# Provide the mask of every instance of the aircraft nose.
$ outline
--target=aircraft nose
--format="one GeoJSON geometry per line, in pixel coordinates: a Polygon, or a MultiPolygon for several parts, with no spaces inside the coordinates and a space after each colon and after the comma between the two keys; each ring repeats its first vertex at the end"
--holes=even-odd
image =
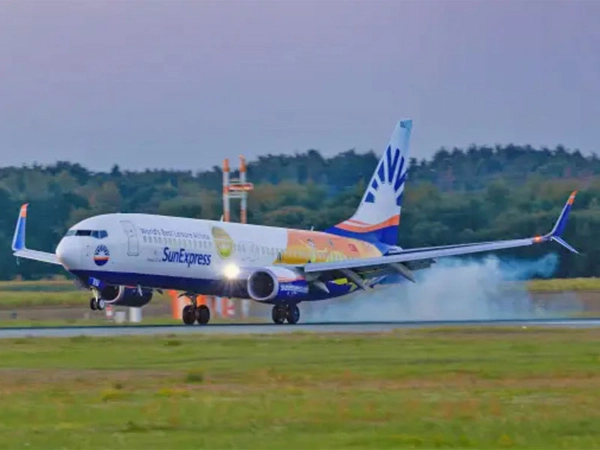
{"type": "Polygon", "coordinates": [[[73,242],[69,242],[67,239],[63,238],[59,243],[56,249],[56,254],[57,258],[66,269],[71,269],[77,264],[78,260],[79,253],[76,247],[73,242]]]}

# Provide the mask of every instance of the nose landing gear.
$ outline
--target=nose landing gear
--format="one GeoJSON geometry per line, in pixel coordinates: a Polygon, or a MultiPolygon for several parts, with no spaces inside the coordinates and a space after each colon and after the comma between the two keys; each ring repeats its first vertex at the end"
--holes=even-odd
{"type": "Polygon", "coordinates": [[[272,319],[275,324],[282,324],[286,321],[290,324],[295,324],[299,321],[300,315],[300,310],[296,304],[282,304],[273,306],[272,313],[272,319]]]}

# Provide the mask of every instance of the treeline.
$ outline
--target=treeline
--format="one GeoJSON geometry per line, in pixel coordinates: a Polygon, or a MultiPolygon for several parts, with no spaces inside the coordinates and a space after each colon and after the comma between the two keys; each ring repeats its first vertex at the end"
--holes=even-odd
{"type": "MultiPolygon", "coordinates": [[[[399,234],[399,245],[410,247],[521,237],[549,231],[571,189],[581,189],[565,237],[584,254],[574,257],[553,246],[544,246],[542,251],[556,249],[562,255],[558,276],[600,276],[599,260],[600,244],[596,244],[595,233],[600,217],[600,160],[595,155],[587,157],[560,147],[551,150],[510,145],[502,147],[472,147],[466,150],[439,150],[431,160],[411,160],[399,234]]],[[[222,213],[221,187],[222,173],[219,167],[200,172],[159,170],[123,171],[116,165],[110,172],[93,172],[78,164],[60,162],[55,165],[0,168],[0,273],[0,279],[13,279],[18,273],[29,280],[60,272],[60,268],[26,261],[17,266],[9,248],[20,203],[30,202],[27,238],[30,248],[52,251],[69,226],[89,216],[109,212],[142,212],[202,218],[219,219],[222,213]]],[[[304,228],[323,229],[352,215],[377,162],[378,154],[349,151],[326,159],[316,150],[295,155],[266,155],[248,163],[248,177],[256,186],[249,199],[248,221],[252,223],[304,228]]],[[[520,256],[531,256],[540,250],[529,249],[515,253],[520,256]]],[[[237,206],[232,204],[233,220],[237,220],[237,206]]]]}

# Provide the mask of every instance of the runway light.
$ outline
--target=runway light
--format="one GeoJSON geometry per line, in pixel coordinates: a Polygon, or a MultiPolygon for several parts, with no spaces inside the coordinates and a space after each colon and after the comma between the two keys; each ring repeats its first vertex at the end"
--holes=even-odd
{"type": "Polygon", "coordinates": [[[240,271],[239,267],[237,265],[233,264],[229,264],[225,266],[224,270],[224,274],[227,279],[234,279],[239,275],[240,271]]]}

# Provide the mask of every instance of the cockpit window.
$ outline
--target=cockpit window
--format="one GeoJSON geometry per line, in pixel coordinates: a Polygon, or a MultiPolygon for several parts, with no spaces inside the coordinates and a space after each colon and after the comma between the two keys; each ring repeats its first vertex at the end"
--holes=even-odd
{"type": "Polygon", "coordinates": [[[93,237],[99,239],[103,239],[109,236],[106,230],[83,230],[79,229],[81,230],[69,230],[66,234],[66,236],[84,236],[93,237]]]}

